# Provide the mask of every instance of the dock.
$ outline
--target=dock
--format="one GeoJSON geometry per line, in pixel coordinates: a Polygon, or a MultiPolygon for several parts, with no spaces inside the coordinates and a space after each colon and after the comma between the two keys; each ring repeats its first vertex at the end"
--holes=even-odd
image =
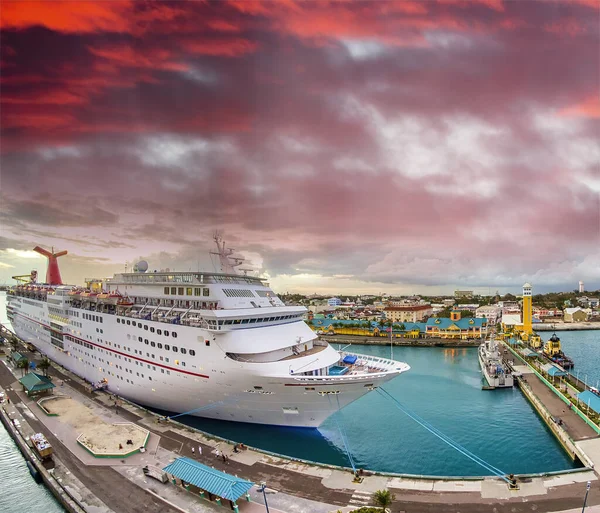
{"type": "MultiPolygon", "coordinates": [[[[580,507],[582,494],[587,480],[593,483],[588,499],[589,507],[600,504],[600,480],[593,470],[584,468],[577,471],[518,477],[520,488],[512,491],[499,478],[433,478],[388,474],[365,471],[362,483],[355,483],[350,469],[293,459],[252,448],[235,453],[233,449],[237,442],[212,436],[173,421],[164,422],[159,416],[119,398],[117,404],[109,392],[90,392],[90,384],[55,364],[48,370],[56,385],[55,393],[66,396],[88,408],[97,416],[108,422],[136,424],[150,433],[146,451],[118,459],[96,458],[76,442],[76,430],[59,416],[49,416],[31,399],[22,392],[17,382],[20,372],[12,367],[7,358],[0,360],[0,386],[11,402],[0,405],[0,414],[10,427],[13,437],[26,439],[30,432],[42,432],[54,449],[53,460],[55,468],[46,477],[50,486],[69,512],[111,513],[206,512],[231,511],[229,507],[219,506],[169,481],[165,483],[145,476],[144,467],[162,468],[183,455],[216,469],[256,483],[267,482],[269,509],[272,513],[324,513],[347,512],[370,503],[373,491],[389,488],[397,497],[391,512],[430,513],[440,511],[447,513],[561,511],[580,507]],[[229,457],[227,462],[216,457],[217,451],[229,457]],[[13,419],[18,418],[20,434],[16,430],[13,419]]],[[[265,512],[262,495],[255,486],[249,493],[250,500],[237,501],[241,513],[265,512]]],[[[578,438],[574,443],[585,443],[599,440],[583,430],[578,438]]],[[[592,460],[600,462],[600,455],[591,454],[584,446],[581,450],[592,460]]],[[[550,402],[541,390],[532,387],[549,408],[550,402]]],[[[564,422],[570,429],[571,417],[564,417],[564,422]]],[[[40,465],[32,451],[31,457],[40,465]]]]}

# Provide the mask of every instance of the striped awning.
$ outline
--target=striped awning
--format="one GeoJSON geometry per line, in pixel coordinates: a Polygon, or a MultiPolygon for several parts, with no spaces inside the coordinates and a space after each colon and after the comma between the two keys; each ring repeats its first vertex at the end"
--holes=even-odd
{"type": "Polygon", "coordinates": [[[189,458],[182,457],[175,460],[175,461],[162,469],[164,471],[182,480],[219,497],[234,501],[238,499],[248,491],[255,484],[251,482],[225,473],[197,462],[189,458]]]}

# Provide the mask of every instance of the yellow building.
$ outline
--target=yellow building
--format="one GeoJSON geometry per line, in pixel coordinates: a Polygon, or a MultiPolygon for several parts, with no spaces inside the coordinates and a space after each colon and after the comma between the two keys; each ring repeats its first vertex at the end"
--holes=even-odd
{"type": "Polygon", "coordinates": [[[532,326],[532,288],[531,284],[527,283],[523,285],[523,305],[522,303],[523,333],[531,335],[533,331],[532,326]]]}

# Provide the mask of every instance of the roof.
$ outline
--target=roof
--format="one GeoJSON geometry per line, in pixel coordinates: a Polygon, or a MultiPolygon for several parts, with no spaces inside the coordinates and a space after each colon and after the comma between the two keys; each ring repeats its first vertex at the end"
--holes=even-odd
{"type": "Polygon", "coordinates": [[[448,328],[453,325],[455,325],[462,330],[465,330],[471,328],[481,328],[487,322],[486,319],[469,317],[467,318],[462,318],[459,320],[452,320],[449,318],[429,318],[426,323],[428,328],[431,327],[436,327],[443,330],[448,328]]]}
{"type": "Polygon", "coordinates": [[[414,305],[398,306],[387,307],[383,310],[385,311],[415,311],[428,310],[432,308],[431,305],[427,304],[422,304],[424,305],[414,305]]]}
{"type": "Polygon", "coordinates": [[[27,357],[19,352],[15,352],[12,352],[11,357],[13,361],[18,362],[22,360],[27,360],[27,357]]]}
{"type": "Polygon", "coordinates": [[[175,460],[175,461],[162,469],[164,471],[181,479],[181,480],[194,485],[201,489],[220,497],[234,501],[246,493],[254,484],[254,483],[225,473],[197,462],[186,457],[182,457],[175,460]]]}
{"type": "Polygon", "coordinates": [[[521,315],[519,314],[503,314],[502,317],[502,323],[506,325],[517,325],[521,324],[521,315]]]}
{"type": "Polygon", "coordinates": [[[543,370],[548,373],[548,375],[553,377],[566,376],[566,372],[565,372],[561,370],[557,367],[551,364],[546,364],[542,365],[543,370]]]}
{"type": "Polygon", "coordinates": [[[55,387],[50,378],[44,376],[36,373],[30,372],[18,381],[24,386],[28,393],[33,392],[39,392],[51,389],[55,387]]]}
{"type": "Polygon", "coordinates": [[[571,315],[576,312],[580,311],[584,312],[583,311],[580,307],[575,307],[573,308],[567,308],[564,310],[565,314],[567,314],[571,315]]]}
{"type": "Polygon", "coordinates": [[[600,414],[600,397],[597,395],[587,390],[578,394],[578,400],[587,405],[589,404],[590,408],[600,414]]]}
{"type": "Polygon", "coordinates": [[[523,347],[522,352],[525,357],[538,357],[538,353],[528,348],[524,348],[523,347]]]}

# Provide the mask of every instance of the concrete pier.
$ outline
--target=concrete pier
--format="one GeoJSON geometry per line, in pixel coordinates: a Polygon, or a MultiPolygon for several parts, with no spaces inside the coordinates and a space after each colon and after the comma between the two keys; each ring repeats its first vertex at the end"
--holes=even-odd
{"type": "MultiPolygon", "coordinates": [[[[89,384],[56,365],[49,370],[57,386],[56,392],[83,404],[106,422],[132,422],[150,431],[147,451],[116,460],[95,458],[75,442],[76,430],[59,417],[50,417],[32,400],[21,392],[17,382],[18,374],[4,357],[0,363],[0,382],[11,402],[8,415],[20,414],[20,427],[27,425],[34,432],[43,432],[55,450],[54,479],[77,500],[77,507],[84,511],[105,513],[116,512],[208,512],[229,511],[186,491],[181,487],[147,478],[142,471],[144,465],[163,467],[179,456],[186,456],[223,471],[258,483],[267,482],[269,509],[272,513],[325,513],[350,510],[372,503],[370,494],[379,489],[388,488],[397,496],[391,508],[392,513],[430,513],[434,512],[461,513],[489,512],[508,513],[561,511],[580,507],[587,480],[593,482],[588,499],[589,507],[600,504],[600,485],[593,470],[521,477],[519,490],[510,491],[504,482],[496,478],[438,479],[367,472],[362,483],[355,483],[349,469],[294,460],[250,448],[239,453],[233,453],[233,442],[199,432],[176,422],[159,422],[159,417],[123,400],[117,409],[106,392],[89,393],[89,384]],[[216,457],[216,450],[229,455],[228,464],[216,457]]],[[[250,495],[252,502],[238,501],[242,513],[265,512],[262,495],[254,488],[250,495]]],[[[583,434],[574,444],[597,441],[583,434]]],[[[589,456],[587,447],[581,446],[583,452],[589,456]]],[[[598,457],[592,453],[589,460],[594,461],[598,457]]]]}

